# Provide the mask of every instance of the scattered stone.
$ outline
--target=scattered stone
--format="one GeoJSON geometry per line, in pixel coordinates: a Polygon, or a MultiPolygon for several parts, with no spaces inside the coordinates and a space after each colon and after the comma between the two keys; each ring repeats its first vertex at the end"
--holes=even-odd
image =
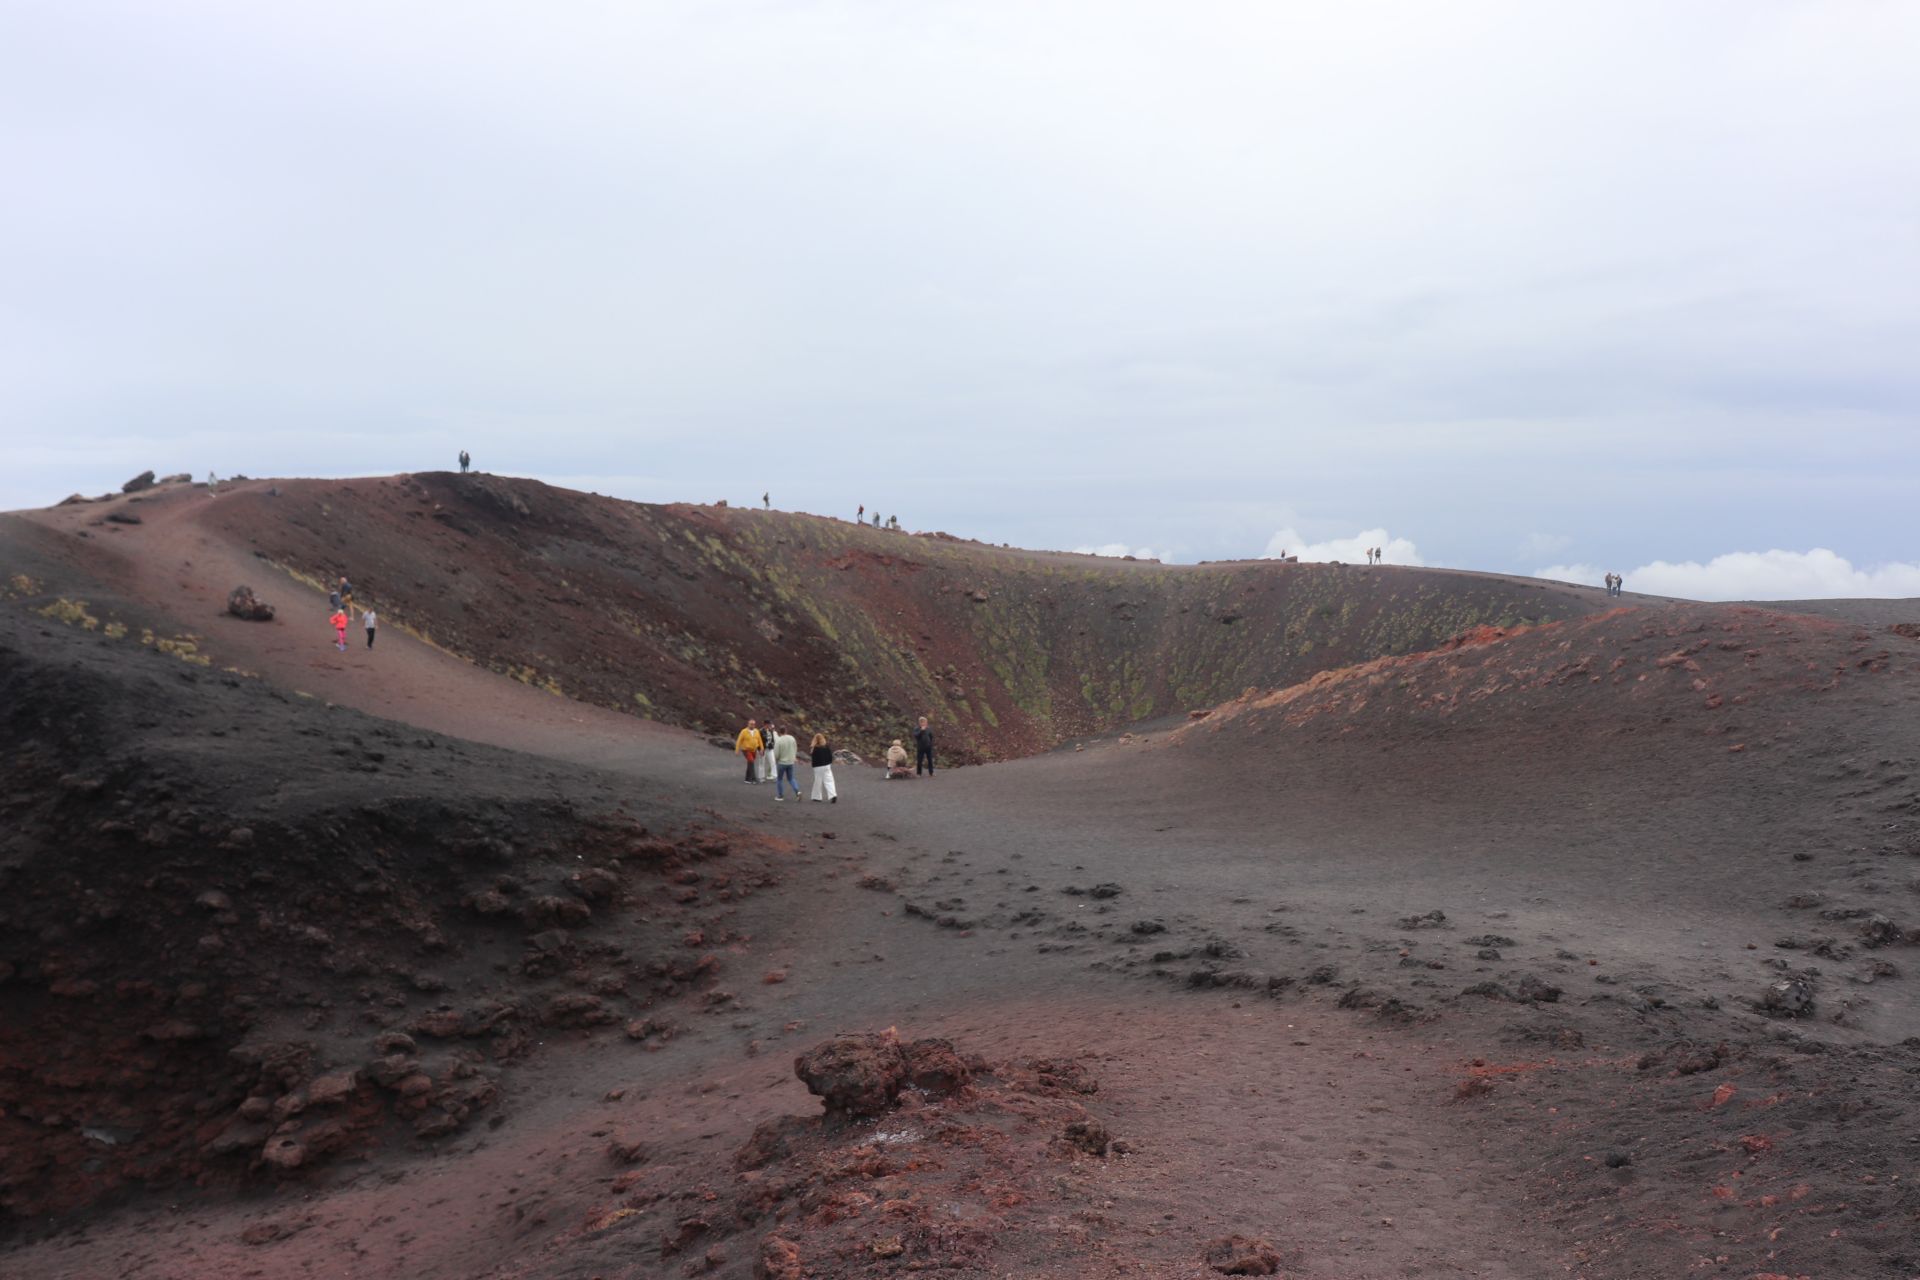
{"type": "Polygon", "coordinates": [[[1802,1017],[1812,1013],[1816,1001],[1811,983],[1802,978],[1788,977],[1771,983],[1761,997],[1760,1004],[1764,1011],[1783,1017],[1802,1017]]]}
{"type": "Polygon", "coordinates": [[[885,1112],[906,1082],[907,1066],[896,1039],[876,1034],[844,1035],[818,1045],[795,1059],[795,1075],[822,1101],[829,1116],[873,1116],[885,1112]]]}
{"type": "Polygon", "coordinates": [[[638,1163],[645,1159],[645,1147],[641,1140],[627,1136],[616,1136],[608,1143],[607,1152],[613,1162],[624,1165],[630,1165],[638,1163]]]}
{"type": "Polygon", "coordinates": [[[1439,928],[1446,927],[1447,919],[1443,911],[1435,909],[1422,914],[1403,917],[1397,921],[1398,927],[1408,930],[1439,928]]]}
{"type": "Polygon", "coordinates": [[[121,493],[130,494],[141,492],[154,487],[156,480],[154,471],[147,470],[127,481],[121,487],[121,493]]]}
{"type": "Polygon", "coordinates": [[[1095,1156],[1107,1156],[1111,1142],[1110,1134],[1103,1124],[1096,1119],[1086,1118],[1068,1122],[1063,1131],[1061,1139],[1070,1146],[1095,1156]]]}
{"type": "Polygon", "coordinates": [[[142,519],[139,515],[128,512],[115,511],[107,514],[105,518],[107,522],[123,525],[139,525],[143,523],[142,519]]]}
{"type": "Polygon", "coordinates": [[[1215,1239],[1205,1246],[1202,1257],[1206,1265],[1217,1273],[1228,1275],[1269,1276],[1278,1273],[1280,1257],[1271,1244],[1262,1239],[1234,1235],[1215,1239]]]}

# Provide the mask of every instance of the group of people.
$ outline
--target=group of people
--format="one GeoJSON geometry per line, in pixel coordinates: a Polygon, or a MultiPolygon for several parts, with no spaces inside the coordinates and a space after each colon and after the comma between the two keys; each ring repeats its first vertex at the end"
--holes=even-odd
{"type": "MultiPolygon", "coordinates": [[[[345,575],[341,575],[336,586],[331,589],[329,599],[331,612],[330,622],[336,634],[335,644],[338,651],[345,652],[347,648],[347,634],[354,606],[352,585],[345,575]]],[[[378,622],[376,611],[369,605],[363,612],[363,623],[367,648],[371,650],[374,646],[378,622]]]]}
{"type": "Polygon", "coordinates": [[[1384,553],[1383,549],[1377,548],[1371,548],[1366,551],[1367,559],[1369,565],[1379,564],[1383,561],[1384,553]]]}
{"type": "MultiPolygon", "coordinates": [[[[751,719],[736,737],[735,749],[746,761],[746,784],[757,784],[772,779],[776,786],[775,800],[784,802],[786,790],[790,788],[796,800],[801,796],[795,773],[799,749],[797,737],[768,718],[763,727],[759,719],[751,719]]],[[[833,776],[834,751],[826,734],[816,732],[809,743],[809,761],[812,773],[812,802],[837,803],[837,792],[833,776]]]]}
{"type": "MultiPolygon", "coordinates": [[[[897,516],[888,516],[883,527],[881,515],[876,511],[872,517],[872,527],[879,528],[884,527],[890,530],[898,531],[901,527],[897,516]]],[[[864,504],[859,504],[857,512],[856,523],[865,525],[867,522],[864,504]]]]}
{"type": "MultiPolygon", "coordinates": [[[[745,758],[745,784],[775,782],[775,800],[783,803],[790,788],[796,801],[801,793],[795,774],[800,751],[799,740],[787,727],[778,726],[774,720],[753,718],[735,736],[735,753],[745,758]]],[[[894,739],[886,754],[885,778],[892,779],[934,775],[934,735],[927,717],[921,717],[911,736],[914,743],[913,769],[909,772],[907,752],[902,739],[894,739]]],[[[808,747],[812,783],[810,801],[837,803],[837,790],[833,772],[835,751],[826,733],[814,733],[808,747]]]]}
{"type": "Polygon", "coordinates": [[[1621,575],[1610,572],[1605,575],[1606,593],[1610,596],[1618,596],[1622,594],[1624,580],[1621,575]]]}

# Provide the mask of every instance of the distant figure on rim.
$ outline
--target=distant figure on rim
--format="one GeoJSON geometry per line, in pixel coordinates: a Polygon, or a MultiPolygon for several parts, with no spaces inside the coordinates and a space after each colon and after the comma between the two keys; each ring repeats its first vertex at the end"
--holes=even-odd
{"type": "Polygon", "coordinates": [[[755,775],[755,763],[762,750],[763,744],[757,720],[750,719],[746,727],[742,729],[736,738],[735,750],[737,754],[744,755],[746,762],[746,774],[744,781],[750,785],[758,780],[755,775]]]}
{"type": "Polygon", "coordinates": [[[770,510],[770,491],[763,492],[763,508],[769,510],[770,510]]]}
{"type": "Polygon", "coordinates": [[[931,776],[934,771],[934,736],[929,726],[928,718],[923,716],[918,720],[918,726],[913,734],[915,745],[915,775],[919,775],[923,766],[927,775],[931,776]]]}
{"type": "Polygon", "coordinates": [[[856,523],[865,524],[865,519],[864,504],[859,504],[856,523]]]}
{"type": "Polygon", "coordinates": [[[820,802],[824,798],[830,803],[837,803],[837,794],[832,770],[834,755],[827,736],[823,733],[816,733],[810,742],[810,762],[812,770],[811,802],[820,802]]]}
{"type": "Polygon", "coordinates": [[[461,473],[464,474],[468,473],[470,466],[470,456],[467,450],[462,449],[459,454],[459,462],[461,473]]]}

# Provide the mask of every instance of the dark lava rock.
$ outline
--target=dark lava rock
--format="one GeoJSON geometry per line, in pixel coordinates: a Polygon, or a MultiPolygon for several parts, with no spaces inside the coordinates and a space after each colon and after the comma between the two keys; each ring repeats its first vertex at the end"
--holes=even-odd
{"type": "Polygon", "coordinates": [[[1162,921],[1151,919],[1133,922],[1129,927],[1130,933],[1141,936],[1149,936],[1165,932],[1167,927],[1162,921]]]}
{"type": "Polygon", "coordinates": [[[1515,998],[1524,1003],[1556,1003],[1563,993],[1562,989],[1529,974],[1519,978],[1515,985],[1514,992],[1515,998]]]}
{"type": "Polygon", "coordinates": [[[274,607],[258,599],[250,586],[241,585],[234,588],[227,599],[227,612],[233,616],[250,621],[273,621],[275,614],[274,607]]]}
{"type": "Polygon", "coordinates": [[[1093,886],[1088,892],[1089,897],[1102,900],[1114,898],[1124,893],[1123,887],[1115,883],[1106,882],[1093,886]]]}
{"type": "Polygon", "coordinates": [[[1106,1156],[1111,1142],[1110,1134],[1103,1124],[1096,1119],[1085,1118],[1069,1122],[1063,1131],[1062,1138],[1068,1145],[1096,1156],[1106,1156]]]}
{"type": "Polygon", "coordinates": [[[1443,911],[1435,909],[1422,914],[1403,917],[1397,921],[1398,927],[1409,930],[1437,928],[1445,928],[1447,919],[1443,911]]]}
{"type": "Polygon", "coordinates": [[[1270,1243],[1264,1240],[1235,1235],[1215,1239],[1205,1246],[1202,1257],[1208,1267],[1220,1274],[1266,1276],[1275,1275],[1279,1267],[1279,1256],[1270,1243]]]}
{"type": "Polygon", "coordinates": [[[1761,997],[1760,1006],[1764,1011],[1786,1017],[1803,1017],[1813,1012],[1815,1001],[1812,985],[1806,979],[1789,977],[1771,983],[1761,997]]]}
{"type": "Polygon", "coordinates": [[[129,480],[122,485],[121,491],[126,494],[132,494],[152,488],[156,482],[156,473],[151,470],[147,470],[129,480]]]}
{"type": "Polygon", "coordinates": [[[1616,1150],[1608,1153],[1604,1158],[1606,1166],[1610,1168],[1624,1168],[1632,1165],[1633,1161],[1632,1156],[1627,1152],[1616,1150]]]}
{"type": "Polygon", "coordinates": [[[1511,947],[1518,945],[1516,940],[1510,937],[1490,933],[1470,937],[1464,940],[1465,945],[1490,948],[1511,947]]]}
{"type": "Polygon", "coordinates": [[[138,525],[144,522],[141,517],[133,513],[116,511],[108,513],[105,518],[108,522],[125,525],[138,525]]]}

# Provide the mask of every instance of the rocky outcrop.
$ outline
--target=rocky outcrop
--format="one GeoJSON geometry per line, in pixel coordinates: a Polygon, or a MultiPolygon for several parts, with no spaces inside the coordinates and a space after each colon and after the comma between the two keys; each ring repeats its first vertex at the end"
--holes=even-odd
{"type": "Polygon", "coordinates": [[[123,484],[121,488],[122,493],[129,494],[137,493],[154,487],[156,480],[155,471],[147,470],[134,477],[123,484]]]}
{"type": "Polygon", "coordinates": [[[241,585],[233,589],[227,600],[227,612],[236,617],[252,621],[272,621],[275,615],[274,607],[258,599],[249,586],[241,585]]]}

